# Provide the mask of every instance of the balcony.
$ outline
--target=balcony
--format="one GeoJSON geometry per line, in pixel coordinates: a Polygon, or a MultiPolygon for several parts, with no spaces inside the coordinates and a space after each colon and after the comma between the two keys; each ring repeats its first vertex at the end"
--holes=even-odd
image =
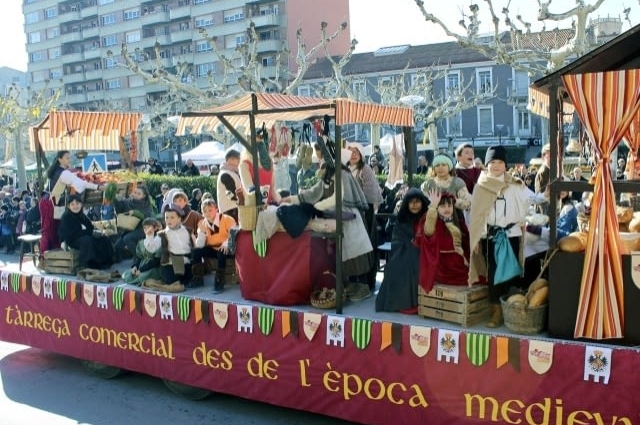
{"type": "Polygon", "coordinates": [[[59,15],[61,19],[65,22],[79,21],[79,20],[83,19],[81,15],[81,11],[77,10],[73,10],[59,15]]]}
{"type": "Polygon", "coordinates": [[[191,15],[191,9],[189,5],[178,7],[177,7],[170,10],[169,14],[169,18],[172,20],[183,18],[192,16],[191,15]]]}
{"type": "MultiPolygon", "coordinates": [[[[272,79],[276,77],[277,69],[278,68],[274,65],[275,66],[263,66],[260,74],[262,78],[268,78],[272,79]]],[[[282,72],[279,78],[283,77],[282,72]]]]}
{"type": "Polygon", "coordinates": [[[282,47],[283,45],[282,41],[278,40],[263,40],[258,42],[257,47],[257,51],[260,52],[275,52],[279,51],[282,47]]]}
{"type": "Polygon", "coordinates": [[[99,48],[91,48],[87,50],[85,50],[84,55],[85,60],[95,59],[103,57],[102,56],[102,50],[99,48]]]}
{"type": "Polygon", "coordinates": [[[101,80],[103,75],[103,73],[102,69],[98,69],[96,70],[87,71],[84,73],[85,79],[85,81],[101,80]]]}
{"type": "Polygon", "coordinates": [[[89,26],[82,29],[82,37],[85,39],[91,38],[98,37],[100,31],[99,26],[95,25],[97,26],[89,26]]]}
{"type": "Polygon", "coordinates": [[[84,103],[87,102],[87,97],[86,93],[82,92],[84,93],[80,93],[68,94],[66,95],[66,99],[67,103],[72,104],[84,103]]]}
{"type": "Polygon", "coordinates": [[[104,98],[104,91],[102,90],[98,90],[94,91],[90,91],[86,93],[86,102],[102,101],[104,98]]]}
{"type": "Polygon", "coordinates": [[[193,40],[193,35],[194,35],[193,31],[189,29],[190,30],[179,31],[173,32],[170,34],[171,42],[174,43],[189,41],[193,40]]]}
{"type": "Polygon", "coordinates": [[[157,11],[142,15],[141,20],[143,25],[149,25],[168,22],[170,13],[166,11],[157,11]]]}
{"type": "Polygon", "coordinates": [[[64,75],[63,78],[64,83],[67,84],[76,83],[81,82],[85,80],[85,76],[84,73],[80,72],[76,72],[76,73],[64,75]]]}
{"type": "Polygon", "coordinates": [[[280,19],[280,15],[272,14],[267,15],[257,15],[251,17],[251,21],[254,23],[256,28],[268,26],[280,26],[281,21],[280,19]]]}
{"type": "Polygon", "coordinates": [[[529,95],[527,86],[517,86],[515,85],[511,87],[507,87],[507,103],[513,106],[524,105],[528,105],[528,97],[529,95]]]}
{"type": "Polygon", "coordinates": [[[60,44],[64,44],[69,43],[78,42],[83,40],[83,36],[81,32],[79,31],[73,31],[75,32],[70,32],[65,34],[61,34],[59,38],[58,39],[60,44]]]}
{"type": "Polygon", "coordinates": [[[83,19],[88,17],[97,16],[98,12],[98,8],[96,4],[92,6],[88,6],[81,9],[80,14],[80,15],[83,19]]]}
{"type": "Polygon", "coordinates": [[[61,57],[63,62],[67,64],[71,63],[80,62],[84,61],[84,54],[81,52],[73,52],[71,53],[67,53],[62,55],[61,57]]]}

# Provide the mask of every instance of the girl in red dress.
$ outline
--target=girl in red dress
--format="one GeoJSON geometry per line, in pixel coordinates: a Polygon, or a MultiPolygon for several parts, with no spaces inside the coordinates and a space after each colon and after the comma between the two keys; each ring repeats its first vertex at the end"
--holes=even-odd
{"type": "Polygon", "coordinates": [[[467,286],[469,258],[469,234],[466,225],[458,220],[458,216],[455,212],[456,197],[449,193],[432,190],[428,195],[430,205],[424,217],[424,237],[419,241],[421,250],[420,273],[420,284],[427,293],[432,289],[435,283],[462,286],[467,286]]]}

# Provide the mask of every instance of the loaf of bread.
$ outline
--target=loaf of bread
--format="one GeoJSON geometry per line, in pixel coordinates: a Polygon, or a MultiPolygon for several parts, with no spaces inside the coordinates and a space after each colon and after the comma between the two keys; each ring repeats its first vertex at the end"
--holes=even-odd
{"type": "Polygon", "coordinates": [[[566,252],[583,252],[586,248],[587,238],[587,234],[582,232],[574,232],[562,238],[558,241],[558,247],[561,251],[566,252]]]}
{"type": "Polygon", "coordinates": [[[534,293],[531,298],[528,305],[530,307],[537,307],[546,304],[548,298],[549,290],[549,286],[543,286],[534,293]]]}

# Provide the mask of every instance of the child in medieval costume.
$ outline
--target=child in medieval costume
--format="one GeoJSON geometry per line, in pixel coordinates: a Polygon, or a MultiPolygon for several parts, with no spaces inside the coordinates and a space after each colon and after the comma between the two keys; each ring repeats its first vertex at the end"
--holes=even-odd
{"type": "Polygon", "coordinates": [[[456,161],[457,161],[455,167],[456,176],[463,180],[469,193],[473,193],[473,190],[482,170],[475,166],[474,147],[468,143],[463,143],[457,147],[455,151],[456,161]]]}
{"type": "Polygon", "coordinates": [[[435,283],[450,285],[467,286],[470,253],[469,248],[469,234],[465,223],[461,221],[455,211],[456,198],[451,194],[432,190],[429,194],[430,207],[427,212],[424,227],[424,238],[417,238],[420,248],[420,285],[427,292],[431,291],[435,283]]]}
{"type": "Polygon", "coordinates": [[[500,297],[507,294],[511,287],[518,284],[524,267],[524,258],[523,229],[531,204],[544,201],[544,197],[538,198],[526,186],[523,182],[507,173],[507,152],[503,146],[491,146],[487,151],[485,161],[486,171],[482,172],[474,189],[471,205],[470,246],[473,255],[470,262],[468,284],[479,283],[481,275],[487,280],[489,288],[489,297],[491,314],[487,327],[499,327],[503,322],[502,310],[500,304],[500,297]],[[500,264],[500,276],[497,276],[497,264],[500,264]]]}
{"type": "Polygon", "coordinates": [[[133,265],[130,269],[125,271],[123,275],[123,279],[127,284],[139,285],[147,279],[154,279],[159,280],[161,276],[160,266],[162,253],[161,246],[161,239],[156,233],[162,229],[159,221],[153,218],[145,218],[142,223],[142,227],[145,237],[139,241],[136,247],[133,265]]]}
{"type": "Polygon", "coordinates": [[[184,192],[177,192],[173,197],[173,204],[177,206],[182,210],[183,214],[181,221],[184,226],[190,231],[192,235],[197,236],[197,230],[198,224],[204,217],[197,211],[192,210],[190,206],[189,200],[187,196],[184,192]]]}
{"type": "Polygon", "coordinates": [[[193,237],[194,241],[194,249],[192,255],[192,281],[186,286],[190,288],[203,286],[204,282],[205,265],[202,261],[206,258],[215,258],[217,261],[217,266],[214,284],[214,293],[221,293],[224,289],[224,277],[227,257],[229,252],[228,243],[229,235],[231,230],[236,224],[235,220],[230,216],[225,214],[219,213],[216,203],[211,198],[202,203],[202,212],[205,218],[199,222],[197,228],[197,237],[193,237]]]}
{"type": "MultiPolygon", "coordinates": [[[[436,155],[433,160],[431,169],[425,182],[420,186],[426,197],[433,190],[450,193],[454,195],[456,199],[456,208],[458,213],[463,212],[469,208],[471,203],[471,196],[464,181],[460,178],[456,176],[456,171],[450,158],[445,155],[436,155]]],[[[458,215],[463,218],[463,214],[458,215]]]]}
{"type": "Polygon", "coordinates": [[[410,314],[416,314],[418,303],[419,264],[419,247],[416,241],[416,236],[423,233],[425,213],[429,205],[429,201],[419,188],[411,188],[407,192],[402,201],[393,230],[391,242],[391,250],[384,269],[384,277],[376,299],[376,311],[397,311],[410,314]]]}
{"type": "MultiPolygon", "coordinates": [[[[364,278],[374,266],[373,255],[373,249],[363,219],[363,214],[367,211],[369,206],[362,190],[347,167],[352,154],[350,150],[344,148],[341,152],[341,166],[337,167],[335,173],[340,173],[342,178],[343,214],[352,213],[353,219],[343,221],[342,258],[342,268],[345,281],[350,277],[359,277],[364,278]]],[[[284,200],[293,204],[306,203],[312,204],[318,211],[331,213],[335,211],[336,202],[334,188],[334,176],[327,170],[323,180],[318,181],[311,189],[300,191],[298,195],[290,197],[284,200]]],[[[372,296],[368,284],[356,282],[350,282],[347,287],[347,294],[352,301],[359,301],[372,296]]]]}
{"type": "Polygon", "coordinates": [[[182,220],[184,213],[180,207],[174,204],[165,207],[164,214],[164,219],[166,228],[157,233],[161,241],[161,281],[159,282],[154,279],[148,279],[143,282],[142,286],[154,289],[166,290],[172,292],[180,292],[184,291],[184,287],[191,279],[191,258],[192,244],[191,231],[182,224],[182,220]]]}

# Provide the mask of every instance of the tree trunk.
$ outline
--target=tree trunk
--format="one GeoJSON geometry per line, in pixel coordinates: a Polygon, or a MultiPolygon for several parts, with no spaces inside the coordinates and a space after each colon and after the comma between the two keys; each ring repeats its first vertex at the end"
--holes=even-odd
{"type": "Polygon", "coordinates": [[[15,185],[16,188],[26,189],[27,185],[26,169],[25,168],[23,152],[21,140],[21,135],[22,133],[18,130],[16,130],[13,135],[14,143],[15,156],[15,160],[17,171],[15,185]]]}
{"type": "Polygon", "coordinates": [[[427,150],[433,150],[435,155],[439,151],[439,147],[437,129],[436,123],[434,121],[430,121],[428,125],[426,130],[428,133],[428,141],[427,150]]]}

